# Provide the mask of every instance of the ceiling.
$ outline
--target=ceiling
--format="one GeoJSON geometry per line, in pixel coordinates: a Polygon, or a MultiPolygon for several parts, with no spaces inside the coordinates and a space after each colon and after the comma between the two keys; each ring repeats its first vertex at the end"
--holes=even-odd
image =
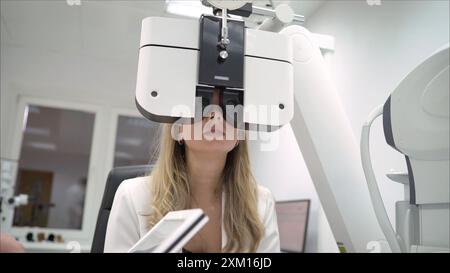
{"type": "Polygon", "coordinates": [[[1,1],[1,19],[2,25],[1,32],[2,44],[6,43],[12,46],[25,47],[32,47],[36,49],[45,49],[55,52],[62,52],[70,54],[79,54],[108,59],[125,59],[131,55],[136,55],[141,23],[142,18],[153,15],[159,15],[164,13],[163,6],[159,1],[82,1],[81,6],[68,6],[65,1],[1,1]]]}
{"type": "MultiPolygon", "coordinates": [[[[68,5],[65,0],[35,1],[25,1],[1,0],[1,43],[17,47],[32,47],[36,49],[45,49],[53,52],[102,58],[135,62],[137,57],[137,47],[139,43],[140,25],[142,19],[148,16],[170,16],[165,11],[165,0],[131,1],[93,1],[81,0],[81,5],[68,5]]],[[[320,7],[325,1],[316,1],[274,1],[275,5],[280,3],[289,2],[297,14],[301,14],[307,17],[320,7]]],[[[256,1],[256,5],[265,6],[270,1],[256,1]]]]}

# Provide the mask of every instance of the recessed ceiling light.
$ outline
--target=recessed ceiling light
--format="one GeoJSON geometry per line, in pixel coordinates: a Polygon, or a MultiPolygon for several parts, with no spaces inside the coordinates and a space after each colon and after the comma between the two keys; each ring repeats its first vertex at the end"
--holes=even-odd
{"type": "Polygon", "coordinates": [[[115,154],[115,158],[126,159],[133,159],[133,156],[130,154],[126,152],[116,151],[115,154]]]}
{"type": "Polygon", "coordinates": [[[128,138],[122,137],[124,138],[118,138],[117,143],[119,145],[132,146],[137,147],[142,145],[143,141],[142,139],[134,138],[128,138]]]}
{"type": "Polygon", "coordinates": [[[54,143],[35,142],[29,142],[27,145],[35,149],[45,150],[54,151],[55,151],[57,147],[56,146],[54,143]]]}
{"type": "Polygon", "coordinates": [[[25,132],[25,133],[33,135],[42,136],[50,136],[50,130],[47,128],[30,127],[26,127],[25,132]]]}
{"type": "Polygon", "coordinates": [[[72,6],[80,6],[81,4],[81,0],[66,0],[67,5],[72,6]]]}
{"type": "Polygon", "coordinates": [[[212,14],[212,8],[204,6],[199,0],[195,1],[185,0],[166,0],[166,12],[172,14],[190,17],[194,18],[198,18],[203,14],[212,14]]]}

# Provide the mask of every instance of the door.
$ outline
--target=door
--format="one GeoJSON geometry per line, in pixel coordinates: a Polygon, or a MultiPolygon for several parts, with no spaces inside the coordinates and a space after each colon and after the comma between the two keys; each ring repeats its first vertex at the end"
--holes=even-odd
{"type": "Polygon", "coordinates": [[[24,206],[17,207],[14,216],[14,225],[21,226],[28,226],[47,227],[49,214],[49,209],[54,205],[51,201],[51,192],[53,180],[53,172],[20,169],[18,174],[17,187],[17,193],[27,194],[29,197],[29,203],[24,206]]]}

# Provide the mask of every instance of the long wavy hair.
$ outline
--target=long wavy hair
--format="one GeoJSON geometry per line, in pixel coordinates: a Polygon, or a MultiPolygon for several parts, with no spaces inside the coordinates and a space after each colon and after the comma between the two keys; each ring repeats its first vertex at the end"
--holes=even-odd
{"type": "MultiPolygon", "coordinates": [[[[224,192],[225,204],[223,219],[224,228],[228,239],[222,252],[241,252],[246,251],[255,252],[261,240],[264,230],[258,214],[257,205],[257,185],[251,170],[249,158],[247,140],[240,140],[240,144],[228,153],[224,170],[222,176],[222,188],[224,192]]],[[[171,137],[171,124],[162,125],[159,146],[156,151],[158,157],[151,174],[152,208],[149,220],[150,227],[154,226],[166,213],[176,210],[189,209],[191,198],[189,179],[184,153],[184,147],[171,137]]]]}

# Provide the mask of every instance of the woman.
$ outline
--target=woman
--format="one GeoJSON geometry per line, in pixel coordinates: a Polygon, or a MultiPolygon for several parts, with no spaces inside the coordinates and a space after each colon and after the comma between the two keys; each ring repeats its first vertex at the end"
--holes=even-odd
{"type": "MultiPolygon", "coordinates": [[[[202,208],[209,218],[209,222],[182,248],[186,252],[280,252],[279,236],[273,197],[267,189],[257,185],[251,171],[246,140],[238,140],[236,129],[223,119],[220,111],[212,111],[208,118],[203,118],[200,124],[184,124],[174,130],[172,125],[164,125],[161,137],[159,157],[150,176],[131,179],[122,182],[116,193],[110,215],[105,240],[105,252],[125,252],[130,248],[168,212],[192,208],[202,208]],[[202,139],[194,140],[194,126],[202,126],[202,139]]],[[[219,105],[219,92],[215,90],[212,103],[219,105]]]]}

